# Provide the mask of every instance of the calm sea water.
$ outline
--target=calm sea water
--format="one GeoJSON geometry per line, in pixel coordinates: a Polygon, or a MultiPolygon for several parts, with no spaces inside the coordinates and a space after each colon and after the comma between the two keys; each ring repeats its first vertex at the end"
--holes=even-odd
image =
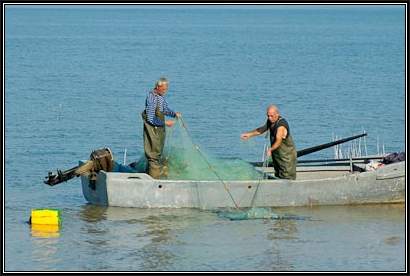
{"type": "MultiPolygon", "coordinates": [[[[402,271],[406,269],[405,205],[378,205],[277,209],[278,213],[306,215],[314,219],[307,221],[275,221],[271,220],[228,221],[211,212],[187,209],[167,209],[105,208],[88,205],[83,197],[78,178],[51,188],[42,182],[49,170],[72,168],[80,159],[87,159],[92,150],[108,146],[120,161],[126,148],[128,161],[136,160],[143,153],[141,113],[146,94],[158,77],[165,76],[171,80],[168,101],[173,109],[182,113],[196,143],[213,157],[237,157],[252,161],[261,160],[264,140],[261,136],[246,143],[239,140],[240,133],[262,125],[265,120],[265,108],[270,103],[276,103],[289,123],[296,145],[300,149],[331,141],[333,136],[345,137],[366,131],[368,153],[376,153],[384,147],[386,152],[405,151],[405,6],[277,6],[193,7],[105,6],[80,7],[48,6],[21,7],[5,6],[5,109],[4,258],[6,271],[69,270],[83,271],[106,270],[118,271],[163,270],[348,271],[402,271]],[[43,237],[26,223],[32,208],[59,208],[62,212],[63,223],[59,233],[43,237]]],[[[309,155],[313,157],[333,157],[333,149],[309,155]]]]}

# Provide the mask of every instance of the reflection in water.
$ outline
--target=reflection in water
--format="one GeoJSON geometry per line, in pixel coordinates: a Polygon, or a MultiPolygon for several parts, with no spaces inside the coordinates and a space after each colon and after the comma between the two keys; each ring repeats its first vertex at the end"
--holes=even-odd
{"type": "Polygon", "coordinates": [[[106,211],[108,207],[88,204],[87,205],[83,205],[81,211],[80,209],[79,215],[81,219],[87,222],[97,222],[105,218],[106,211]]]}
{"type": "Polygon", "coordinates": [[[31,233],[34,238],[32,241],[32,250],[31,252],[33,261],[39,264],[38,270],[56,270],[57,268],[56,264],[60,261],[58,254],[58,247],[59,239],[55,239],[59,237],[59,231],[58,226],[52,225],[31,225],[31,233]]]}
{"type": "Polygon", "coordinates": [[[294,270],[293,260],[286,256],[282,256],[282,248],[278,242],[288,242],[293,240],[297,240],[299,235],[297,227],[300,222],[292,220],[273,220],[269,228],[267,235],[267,240],[272,241],[272,247],[268,251],[268,253],[271,258],[271,271],[285,271],[294,270]]]}
{"type": "Polygon", "coordinates": [[[39,269],[44,270],[55,270],[55,264],[58,263],[59,259],[57,255],[58,251],[58,245],[60,234],[60,225],[46,224],[30,224],[31,229],[32,245],[32,258],[35,262],[39,264],[39,269]]]}
{"type": "Polygon", "coordinates": [[[198,216],[202,216],[198,210],[192,209],[158,209],[154,210],[146,209],[138,213],[143,216],[139,218],[138,222],[145,227],[136,237],[139,238],[148,237],[149,241],[139,250],[138,254],[141,260],[141,269],[145,271],[153,271],[174,270],[175,262],[177,262],[178,256],[174,253],[175,249],[184,244],[177,235],[184,232],[190,225],[198,223],[198,216]]]}
{"type": "Polygon", "coordinates": [[[31,234],[33,237],[48,238],[55,238],[60,236],[60,231],[59,233],[60,227],[60,225],[37,224],[36,224],[31,224],[31,234]]]}
{"type": "Polygon", "coordinates": [[[151,242],[144,246],[140,251],[140,256],[142,259],[142,270],[150,271],[157,270],[165,270],[172,264],[172,260],[174,256],[170,250],[166,248],[167,243],[172,243],[173,239],[175,238],[170,227],[170,218],[165,215],[161,215],[157,216],[149,216],[141,220],[141,223],[145,225],[146,229],[143,234],[149,236],[151,240],[151,242]]]}
{"type": "MultiPolygon", "coordinates": [[[[353,269],[365,269],[401,268],[405,237],[401,234],[403,230],[404,207],[393,205],[351,206],[335,206],[304,208],[275,208],[278,214],[289,214],[312,218],[308,220],[295,220],[291,219],[231,221],[217,216],[215,212],[192,209],[154,209],[105,207],[90,205],[83,205],[73,220],[67,219],[63,238],[72,241],[72,253],[60,250],[59,255],[75,259],[76,254],[87,257],[74,261],[76,270],[168,271],[179,270],[242,270],[273,271],[334,270],[353,269]],[[386,260],[395,256],[397,261],[390,264],[386,260]],[[370,260],[372,265],[367,265],[370,260]]],[[[49,245],[45,254],[39,246],[36,258],[42,260],[45,267],[57,259],[49,245]]]]}
{"type": "Polygon", "coordinates": [[[398,245],[401,241],[401,237],[395,236],[390,236],[392,237],[388,237],[384,239],[384,243],[388,245],[393,245],[391,246],[398,245]]]}
{"type": "MultiPolygon", "coordinates": [[[[181,230],[195,211],[191,210],[167,209],[149,209],[135,208],[105,207],[90,205],[84,205],[79,214],[80,219],[84,222],[83,229],[85,229],[90,254],[100,256],[106,254],[105,252],[111,248],[118,251],[119,247],[124,256],[118,258],[119,263],[125,260],[129,262],[120,270],[134,270],[136,266],[140,270],[150,271],[157,270],[167,270],[173,263],[173,259],[175,256],[169,248],[178,243],[175,231],[181,230]]],[[[118,264],[107,264],[112,265],[118,270],[118,264]]]]}
{"type": "Polygon", "coordinates": [[[272,241],[272,270],[339,270],[401,270],[403,266],[401,265],[400,256],[404,254],[404,236],[402,236],[404,228],[404,217],[405,209],[403,204],[375,204],[373,205],[329,206],[319,206],[311,208],[298,207],[292,208],[278,208],[283,212],[295,213],[313,218],[312,220],[304,221],[280,220],[274,221],[266,238],[272,241]],[[385,262],[387,256],[396,256],[393,263],[385,262]],[[373,265],[365,265],[370,261],[373,265]]]}
{"type": "Polygon", "coordinates": [[[108,244],[107,235],[109,232],[109,230],[101,221],[105,220],[106,213],[107,207],[103,206],[89,205],[84,205],[80,211],[79,216],[85,223],[82,227],[83,232],[86,234],[87,238],[85,241],[89,246],[88,250],[91,255],[95,256],[99,256],[105,249],[108,244]]]}
{"type": "Polygon", "coordinates": [[[273,220],[270,230],[267,236],[268,240],[285,239],[289,240],[292,239],[297,239],[297,223],[296,221],[288,220],[273,220]]]}

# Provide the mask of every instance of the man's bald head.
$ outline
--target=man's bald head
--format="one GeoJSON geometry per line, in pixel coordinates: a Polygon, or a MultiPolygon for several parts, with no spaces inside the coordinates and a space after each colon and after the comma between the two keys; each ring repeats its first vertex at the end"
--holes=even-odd
{"type": "Polygon", "coordinates": [[[273,110],[275,112],[279,114],[279,111],[278,107],[272,104],[268,106],[267,109],[267,113],[269,110],[273,110]]]}
{"type": "Polygon", "coordinates": [[[267,107],[267,115],[268,119],[271,123],[275,123],[278,119],[280,114],[279,111],[279,109],[274,105],[272,104],[267,107]]]}

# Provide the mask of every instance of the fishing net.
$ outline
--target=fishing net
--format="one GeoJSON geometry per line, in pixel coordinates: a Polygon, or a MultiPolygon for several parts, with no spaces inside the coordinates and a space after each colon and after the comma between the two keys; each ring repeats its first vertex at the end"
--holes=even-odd
{"type": "Polygon", "coordinates": [[[163,155],[168,166],[168,179],[185,180],[256,180],[260,178],[261,174],[250,164],[243,160],[234,158],[226,159],[212,157],[205,153],[199,146],[194,144],[186,127],[181,120],[177,120],[175,125],[169,129],[163,155]]]}
{"type": "MultiPolygon", "coordinates": [[[[225,185],[224,180],[261,180],[264,176],[248,163],[239,159],[220,159],[212,157],[204,153],[198,146],[194,144],[192,140],[185,124],[182,119],[177,122],[169,136],[164,150],[164,154],[169,168],[169,178],[174,179],[201,180],[217,180],[221,181],[221,185],[225,185]]],[[[252,208],[242,209],[237,207],[233,210],[218,211],[218,216],[234,220],[265,219],[276,219],[280,217],[269,208],[252,208]]],[[[254,198],[252,198],[252,206],[253,204],[254,198]]],[[[257,190],[254,196],[256,196],[257,190]]]]}
{"type": "MultiPolygon", "coordinates": [[[[259,180],[258,186],[252,199],[251,208],[244,209],[239,207],[230,193],[226,186],[224,186],[234,202],[236,209],[230,209],[221,211],[217,211],[218,216],[232,220],[267,219],[275,219],[286,218],[273,212],[270,208],[254,207],[254,199],[256,198],[260,182],[266,176],[249,163],[243,160],[235,158],[226,159],[216,158],[208,155],[193,142],[187,127],[181,117],[172,128],[167,129],[166,143],[164,149],[162,163],[168,167],[168,174],[166,179],[179,180],[213,180],[220,181],[221,185],[225,185],[225,180],[259,180]]],[[[143,155],[133,166],[134,170],[141,172],[145,171],[147,161],[143,155]]],[[[262,163],[266,166],[267,160],[262,163]]]]}
{"type": "MultiPolygon", "coordinates": [[[[194,144],[186,127],[181,120],[176,120],[175,126],[167,129],[166,143],[164,147],[162,163],[168,167],[168,175],[161,178],[172,180],[258,180],[261,176],[261,172],[257,171],[254,166],[247,162],[238,158],[218,158],[212,157],[205,153],[199,146],[194,144]]],[[[146,172],[148,162],[143,154],[138,161],[132,163],[126,167],[116,162],[115,170],[122,172],[146,172]]]]}
{"type": "Polygon", "coordinates": [[[254,207],[252,208],[247,209],[243,209],[241,208],[228,210],[218,211],[218,216],[232,220],[238,220],[257,219],[271,219],[276,218],[279,216],[277,214],[273,212],[270,208],[260,208],[254,207]]]}
{"type": "Polygon", "coordinates": [[[310,217],[293,215],[291,214],[280,214],[276,213],[270,208],[253,207],[245,209],[240,208],[228,210],[217,211],[218,216],[224,218],[232,220],[240,220],[261,219],[285,220],[310,220],[310,217]]]}

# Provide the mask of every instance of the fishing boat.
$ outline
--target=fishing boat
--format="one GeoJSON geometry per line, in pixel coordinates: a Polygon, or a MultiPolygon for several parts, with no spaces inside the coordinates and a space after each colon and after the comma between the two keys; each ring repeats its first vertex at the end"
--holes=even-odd
{"type": "MultiPolygon", "coordinates": [[[[187,180],[155,179],[143,172],[138,171],[115,161],[110,150],[106,148],[92,152],[89,161],[80,161],[79,166],[64,172],[58,171],[56,175],[50,172],[45,183],[51,186],[80,175],[83,194],[86,200],[92,204],[107,206],[148,208],[190,208],[211,209],[229,207],[271,207],[337,205],[383,203],[401,203],[405,201],[405,161],[400,161],[388,164],[381,163],[386,156],[366,156],[358,158],[353,158],[326,160],[312,160],[298,161],[296,180],[281,179],[275,178],[273,167],[264,167],[258,162],[251,163],[263,177],[257,180],[231,180],[227,179],[207,180],[187,180]],[[377,161],[378,167],[368,167],[369,162],[377,161]]],[[[298,157],[363,136],[364,134],[343,139],[333,142],[298,151],[298,157]]]]}
{"type": "Polygon", "coordinates": [[[144,173],[110,172],[100,171],[97,175],[96,183],[92,184],[88,175],[82,175],[81,179],[83,195],[88,202],[99,205],[126,207],[157,208],[169,207],[176,208],[186,207],[191,208],[211,209],[223,207],[251,207],[253,198],[256,193],[253,206],[262,207],[333,205],[379,203],[393,203],[404,202],[405,192],[405,161],[387,165],[373,171],[363,172],[351,171],[345,166],[297,167],[297,180],[274,179],[231,181],[223,181],[173,180],[161,180],[155,179],[144,173]]]}

